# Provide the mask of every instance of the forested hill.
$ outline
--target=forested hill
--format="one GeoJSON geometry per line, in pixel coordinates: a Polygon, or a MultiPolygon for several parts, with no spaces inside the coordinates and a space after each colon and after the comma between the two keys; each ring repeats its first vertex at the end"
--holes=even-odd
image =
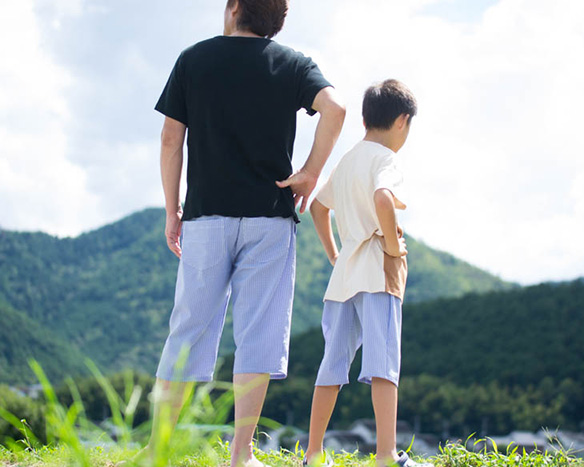
{"type": "MultiPolygon", "coordinates": [[[[48,370],[51,376],[58,377],[67,371],[77,372],[78,366],[71,363],[82,355],[92,358],[107,371],[119,370],[128,366],[150,372],[154,371],[168,328],[168,319],[172,305],[177,260],[167,249],[164,239],[164,210],[148,209],[76,238],[59,239],[42,233],[24,233],[0,231],[0,305],[0,342],[9,342],[7,336],[22,335],[25,343],[0,347],[0,360],[3,370],[0,382],[32,381],[32,374],[20,364],[25,355],[40,358],[40,349],[50,347],[71,357],[61,358],[59,371],[48,370]],[[36,346],[41,335],[45,338],[46,345],[36,346]]],[[[439,297],[457,297],[466,293],[509,289],[513,286],[446,253],[438,252],[408,237],[410,274],[408,284],[407,301],[412,303],[439,297]]],[[[324,290],[330,273],[330,269],[309,216],[303,216],[298,231],[298,260],[293,331],[296,335],[319,325],[324,290]]],[[[223,349],[232,345],[228,337],[223,344],[223,349]]]]}
{"type": "MultiPolygon", "coordinates": [[[[543,284],[508,291],[471,294],[456,299],[441,299],[415,304],[405,304],[403,311],[402,357],[402,376],[431,375],[459,385],[488,384],[494,382],[509,386],[537,384],[546,377],[559,381],[569,378],[584,386],[584,278],[572,282],[543,284]]],[[[320,362],[324,345],[321,331],[316,329],[294,337],[291,343],[291,374],[312,375],[320,362]]],[[[357,357],[355,367],[359,366],[357,357]]]]}

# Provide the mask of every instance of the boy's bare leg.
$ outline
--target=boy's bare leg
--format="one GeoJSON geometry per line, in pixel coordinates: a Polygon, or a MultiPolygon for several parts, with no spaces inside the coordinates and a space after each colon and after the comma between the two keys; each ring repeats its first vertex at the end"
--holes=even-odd
{"type": "Polygon", "coordinates": [[[259,461],[256,461],[253,455],[253,436],[256,429],[265,398],[269,382],[269,374],[234,374],[233,378],[235,403],[235,434],[232,442],[231,451],[231,467],[262,465],[259,461]]]}
{"type": "Polygon", "coordinates": [[[372,401],[375,415],[377,435],[377,466],[384,466],[389,465],[398,459],[396,443],[396,431],[398,390],[395,384],[385,379],[377,378],[372,378],[372,401]]]}
{"type": "Polygon", "coordinates": [[[310,418],[309,441],[306,453],[306,457],[309,462],[319,457],[323,452],[323,439],[335,406],[340,386],[316,386],[314,391],[310,418]]]}

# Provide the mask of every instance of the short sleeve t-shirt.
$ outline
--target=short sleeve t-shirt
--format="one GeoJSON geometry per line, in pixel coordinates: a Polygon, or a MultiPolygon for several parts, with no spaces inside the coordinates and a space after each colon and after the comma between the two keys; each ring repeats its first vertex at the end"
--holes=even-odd
{"type": "Polygon", "coordinates": [[[376,190],[385,188],[391,191],[396,198],[403,202],[403,176],[398,164],[397,154],[377,142],[361,141],[343,157],[315,198],[334,212],[342,247],[336,262],[325,295],[323,299],[344,302],[360,292],[387,292],[403,300],[407,276],[407,257],[393,257],[384,252],[383,236],[375,208],[374,195],[376,190]]]}
{"type": "Polygon", "coordinates": [[[291,189],[279,189],[274,181],[286,179],[292,172],[292,155],[296,129],[296,113],[302,107],[312,116],[315,112],[312,108],[314,99],[320,90],[330,85],[312,59],[266,38],[219,36],[191,46],[180,54],[155,109],[165,115],[181,122],[188,127],[187,142],[188,148],[187,191],[183,221],[206,215],[221,215],[231,217],[294,217],[297,221],[291,189]]]}

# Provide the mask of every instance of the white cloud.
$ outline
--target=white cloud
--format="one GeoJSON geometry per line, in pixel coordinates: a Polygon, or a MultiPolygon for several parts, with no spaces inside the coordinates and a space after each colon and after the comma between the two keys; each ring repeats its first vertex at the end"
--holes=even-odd
{"type": "Polygon", "coordinates": [[[2,227],[29,230],[43,230],[53,233],[65,234],[78,232],[89,224],[95,225],[102,220],[91,216],[95,199],[84,190],[85,174],[79,167],[69,162],[65,156],[68,143],[66,124],[70,117],[66,100],[62,97],[64,89],[74,81],[68,72],[54,63],[43,48],[43,44],[31,1],[18,1],[4,6],[0,22],[0,42],[4,48],[0,65],[0,187],[0,209],[2,227]]]}
{"type": "Polygon", "coordinates": [[[338,88],[348,97],[349,113],[340,146],[333,156],[334,161],[362,135],[360,105],[362,92],[373,81],[394,77],[407,83],[418,97],[420,115],[415,118],[409,142],[401,152],[407,163],[410,194],[410,211],[404,217],[405,226],[412,235],[509,279],[526,283],[584,275],[584,249],[580,240],[584,235],[580,185],[576,177],[584,171],[584,143],[579,139],[580,109],[584,104],[584,67],[576,57],[584,56],[583,3],[575,1],[555,2],[524,0],[502,0],[487,10],[482,21],[474,23],[450,23],[446,19],[428,16],[416,5],[378,0],[365,0],[361,2],[341,2],[336,10],[334,27],[321,52],[338,88]]]}

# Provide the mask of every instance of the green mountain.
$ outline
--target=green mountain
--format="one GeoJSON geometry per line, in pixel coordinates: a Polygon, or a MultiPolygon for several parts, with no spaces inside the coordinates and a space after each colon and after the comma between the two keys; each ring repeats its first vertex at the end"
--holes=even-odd
{"type": "MultiPolygon", "coordinates": [[[[108,372],[130,367],[150,372],[155,369],[168,329],[168,319],[172,306],[177,260],[167,249],[163,235],[165,215],[163,209],[147,209],[99,229],[74,238],[61,239],[44,234],[0,231],[0,302],[9,306],[0,308],[0,342],[8,341],[8,336],[18,334],[34,343],[41,334],[54,344],[53,348],[72,356],[73,361],[81,355],[88,356],[108,372]]],[[[466,293],[508,289],[514,286],[445,253],[436,251],[408,237],[410,273],[406,300],[411,303],[438,297],[458,297],[466,293]]],[[[323,294],[331,271],[309,216],[303,216],[298,231],[297,279],[292,333],[297,334],[319,326],[323,294]]],[[[0,382],[21,382],[34,380],[32,373],[5,352],[0,357],[3,370],[0,382]]],[[[66,370],[76,374],[80,368],[68,358],[61,358],[59,367],[48,371],[50,376],[58,379],[66,370]]],[[[234,344],[227,331],[221,345],[226,354],[234,344]]],[[[32,343],[28,354],[38,358],[43,353],[32,343]]]]}
{"type": "Polygon", "coordinates": [[[18,383],[29,380],[21,377],[23,373],[22,369],[28,369],[28,358],[35,358],[47,373],[57,380],[61,379],[72,373],[85,373],[83,359],[78,349],[70,345],[64,340],[22,313],[17,312],[8,305],[0,302],[0,381],[18,383]]]}

